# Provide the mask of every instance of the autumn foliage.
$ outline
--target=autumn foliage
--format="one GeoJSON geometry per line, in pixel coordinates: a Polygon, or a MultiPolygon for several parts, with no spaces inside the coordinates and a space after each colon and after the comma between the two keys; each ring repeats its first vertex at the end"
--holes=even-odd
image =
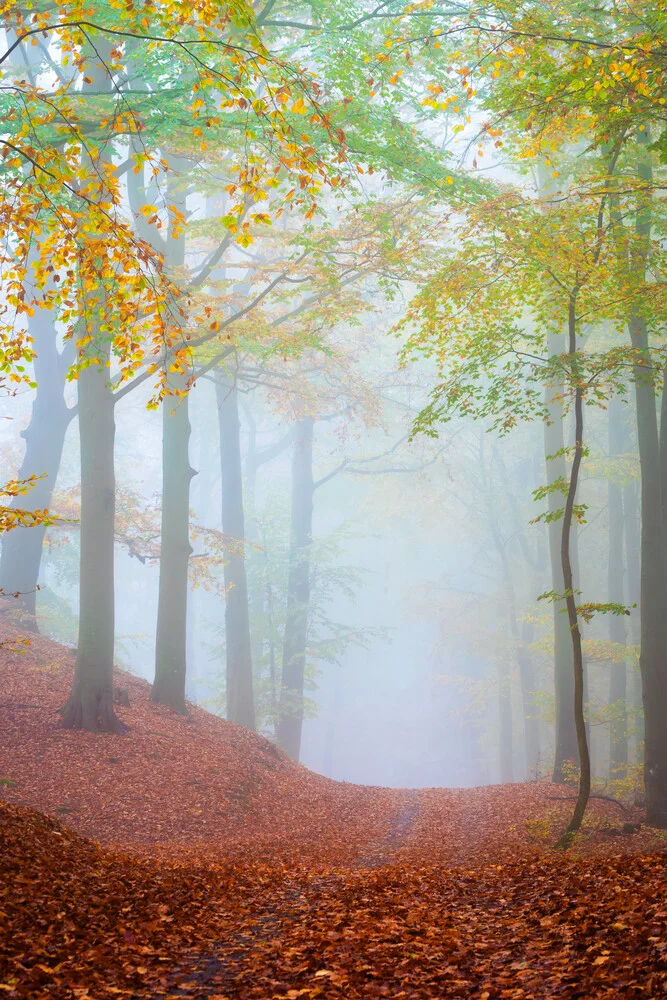
{"type": "Polygon", "coordinates": [[[1,680],[4,712],[0,824],[0,988],[9,998],[140,997],[294,998],[303,997],[525,998],[591,996],[603,998],[663,996],[667,987],[667,883],[662,843],[649,833],[623,834],[624,816],[615,804],[595,802],[574,853],[566,858],[549,846],[571,805],[551,799],[553,786],[540,784],[410,792],[335,783],[305,770],[261,738],[194,707],[186,719],[150,702],[147,684],[119,671],[116,682],[128,689],[131,707],[117,710],[132,727],[128,737],[70,733],[59,728],[57,710],[66,695],[73,666],[70,652],[38,636],[25,656],[2,652],[1,680]]]}

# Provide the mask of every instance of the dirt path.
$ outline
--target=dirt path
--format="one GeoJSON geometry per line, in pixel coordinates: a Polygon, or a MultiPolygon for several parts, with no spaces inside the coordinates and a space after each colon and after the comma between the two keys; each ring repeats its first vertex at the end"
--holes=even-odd
{"type": "MultiPolygon", "coordinates": [[[[334,877],[335,889],[327,875],[315,875],[304,879],[303,873],[285,876],[278,900],[267,900],[267,911],[256,914],[251,926],[220,943],[219,950],[189,955],[187,962],[168,978],[168,997],[186,996],[190,999],[215,997],[219,1000],[233,1000],[244,995],[244,985],[254,978],[254,971],[266,953],[280,951],[286,928],[292,930],[313,907],[326,906],[328,894],[339,891],[339,880],[334,877]]],[[[358,855],[346,867],[354,873],[372,872],[390,864],[403,841],[413,828],[419,816],[419,792],[408,791],[403,803],[392,816],[384,836],[363,846],[358,855]]]]}

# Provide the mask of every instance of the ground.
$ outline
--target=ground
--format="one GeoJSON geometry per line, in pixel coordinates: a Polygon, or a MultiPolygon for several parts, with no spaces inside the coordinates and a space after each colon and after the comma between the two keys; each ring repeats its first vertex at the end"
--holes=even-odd
{"type": "Polygon", "coordinates": [[[475,998],[667,998],[667,890],[665,842],[659,832],[621,833],[626,816],[613,803],[595,802],[584,833],[568,854],[551,847],[572,805],[553,799],[554,787],[545,783],[468,789],[388,790],[328,781],[289,760],[268,742],[194,707],[187,719],[150,703],[147,684],[124,674],[118,682],[129,688],[130,707],[118,711],[131,728],[127,737],[71,733],[60,728],[57,709],[64,702],[74,665],[70,652],[38,636],[25,654],[0,651],[0,994],[24,998],[257,998],[475,998]]]}

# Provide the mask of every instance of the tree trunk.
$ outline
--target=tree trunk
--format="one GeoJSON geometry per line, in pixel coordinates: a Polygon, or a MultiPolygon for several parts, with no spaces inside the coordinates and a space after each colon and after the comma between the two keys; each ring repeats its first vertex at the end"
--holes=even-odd
{"type": "MultiPolygon", "coordinates": [[[[629,323],[630,342],[636,352],[635,375],[635,390],[641,476],[641,643],[640,662],[645,732],[644,774],[646,797],[646,823],[667,829],[667,676],[667,579],[663,527],[662,468],[654,390],[654,374],[650,357],[646,319],[641,315],[631,315],[629,323]]],[[[632,266],[644,276],[652,222],[650,200],[638,205],[635,231],[637,249],[632,266]]],[[[640,159],[637,172],[639,180],[650,186],[652,175],[650,154],[646,153],[640,159]]],[[[651,141],[647,131],[643,129],[639,145],[646,145],[651,141]]]]}
{"type": "MultiPolygon", "coordinates": [[[[189,538],[190,504],[190,484],[194,473],[189,460],[190,424],[189,417],[188,372],[175,372],[170,378],[170,387],[177,393],[162,402],[162,468],[163,472],[161,522],[160,562],[155,664],[155,674],[151,695],[153,701],[167,706],[180,713],[186,712],[188,574],[189,558],[192,551],[189,538]]],[[[180,158],[170,157],[172,172],[169,176],[167,196],[169,204],[184,212],[186,207],[181,174],[187,164],[180,158]]],[[[169,269],[182,267],[185,260],[185,238],[183,232],[175,240],[169,231],[165,252],[169,269]]]]}
{"type": "MultiPolygon", "coordinates": [[[[512,571],[507,553],[507,546],[498,526],[494,504],[486,485],[487,479],[484,458],[483,436],[480,442],[480,467],[483,478],[488,522],[493,541],[499,556],[506,594],[507,616],[519,673],[523,720],[525,765],[525,777],[536,774],[539,761],[539,731],[534,702],[536,688],[533,662],[527,647],[531,633],[531,626],[525,620],[520,630],[516,607],[516,596],[512,571]]],[[[537,568],[539,556],[534,556],[526,542],[522,522],[515,516],[515,528],[513,535],[520,548],[527,566],[537,568]]],[[[510,490],[509,481],[501,453],[494,446],[494,456],[500,471],[503,492],[516,514],[515,502],[510,490]]]]}
{"type": "Polygon", "coordinates": [[[570,542],[580,467],[583,454],[583,392],[577,368],[576,314],[577,295],[571,294],[568,313],[568,348],[571,376],[575,385],[574,413],[575,417],[575,435],[574,454],[563,515],[561,539],[561,561],[568,621],[572,647],[574,682],[574,713],[579,761],[579,791],[572,818],[563,836],[559,842],[559,846],[567,846],[572,835],[580,829],[590,794],[591,772],[584,705],[584,666],[570,549],[570,542]]]}
{"type": "Polygon", "coordinates": [[[517,638],[516,657],[518,662],[523,713],[525,760],[525,778],[536,778],[538,773],[540,751],[539,738],[539,727],[534,700],[537,687],[533,660],[527,647],[531,640],[533,628],[529,622],[523,621],[520,636],[517,629],[517,638]]]}
{"type": "MultiPolygon", "coordinates": [[[[257,478],[259,466],[257,447],[257,426],[249,406],[245,405],[243,409],[246,420],[248,442],[245,465],[245,509],[247,514],[246,521],[246,538],[249,543],[256,544],[258,540],[257,506],[257,478]]],[[[264,647],[262,628],[252,626],[261,622],[265,612],[266,588],[271,585],[262,578],[262,574],[252,572],[257,563],[252,552],[250,556],[251,573],[249,583],[249,612],[251,643],[251,661],[257,671],[263,661],[264,647]]]]}
{"type": "Polygon", "coordinates": [[[504,784],[514,782],[513,755],[513,728],[511,690],[511,678],[506,651],[502,649],[498,658],[498,687],[499,701],[498,705],[499,713],[499,751],[500,781],[504,784]]]}
{"type": "MultiPolygon", "coordinates": [[[[45,478],[38,480],[28,495],[29,506],[34,509],[42,509],[50,507],[61,459],[66,433],[74,412],[66,406],[63,393],[65,383],[64,376],[75,355],[73,345],[68,342],[61,354],[57,348],[57,336],[51,312],[37,310],[29,320],[29,333],[33,338],[37,354],[34,364],[37,387],[32,406],[30,425],[22,434],[26,442],[25,454],[17,476],[25,480],[34,474],[45,478]]],[[[39,581],[45,526],[39,525],[31,528],[17,528],[4,536],[0,558],[0,589],[7,594],[19,593],[18,606],[23,613],[21,627],[28,630],[39,631],[35,613],[36,592],[39,581]]],[[[15,498],[13,505],[25,506],[26,497],[15,498]]]]}
{"type": "Polygon", "coordinates": [[[279,718],[277,728],[278,744],[295,760],[299,760],[304,710],[304,682],[310,595],[310,553],[312,538],[313,504],[314,488],[312,469],[314,420],[310,417],[303,417],[295,427],[292,466],[292,497],[290,562],[288,579],[287,612],[284,640],[279,718]]]}
{"type": "MultiPolygon", "coordinates": [[[[630,605],[630,614],[628,618],[630,642],[634,647],[640,647],[641,634],[640,611],[641,575],[639,490],[636,482],[631,482],[623,491],[623,504],[626,566],[627,572],[627,600],[630,605]]],[[[638,763],[643,752],[644,730],[641,676],[640,669],[633,669],[630,676],[630,686],[629,709],[631,713],[635,752],[635,759],[638,763]]]]}
{"type": "MultiPolygon", "coordinates": [[[[553,602],[555,719],[555,754],[553,776],[553,782],[564,782],[573,763],[578,763],[577,735],[572,707],[574,700],[574,681],[572,644],[564,602],[553,602]]],[[[566,458],[562,453],[564,447],[563,410],[560,400],[563,393],[562,383],[548,385],[545,390],[545,401],[550,416],[544,427],[545,455],[547,484],[551,485],[559,479],[567,479],[566,458]]],[[[561,555],[561,527],[557,520],[551,520],[548,527],[552,590],[563,594],[564,586],[561,555]]],[[[548,347],[550,355],[560,354],[562,349],[561,336],[549,335],[548,347]]],[[[558,493],[549,493],[549,511],[553,513],[561,508],[562,500],[558,493]]]]}
{"type": "Polygon", "coordinates": [[[63,711],[63,724],[65,728],[122,733],[126,728],[115,715],[113,701],[114,622],[114,527],[115,503],[114,442],[115,431],[113,394],[110,389],[108,363],[111,347],[100,333],[95,342],[84,349],[86,356],[94,355],[100,362],[82,368],[78,380],[79,427],[81,455],[80,578],[80,594],[78,648],[73,689],[63,711]]]}
{"type": "MultiPolygon", "coordinates": [[[[662,512],[660,454],[654,392],[643,371],[637,373],[635,384],[641,476],[641,593],[640,604],[641,640],[640,663],[645,729],[645,779],[647,806],[647,822],[662,827],[667,826],[667,688],[665,682],[665,669],[667,665],[667,601],[662,512]]],[[[633,317],[630,327],[633,345],[647,358],[648,339],[645,321],[640,317],[633,317]]]]}
{"type": "Polygon", "coordinates": [[[226,539],[224,577],[226,591],[225,616],[227,719],[254,731],[256,725],[253,686],[247,579],[244,548],[245,535],[238,396],[234,377],[220,374],[216,383],[219,420],[222,500],[222,529],[226,539]]]}
{"type": "MultiPolygon", "coordinates": [[[[623,778],[626,772],[628,756],[627,713],[627,674],[625,661],[613,660],[610,664],[609,703],[612,716],[610,724],[609,769],[610,778],[623,778]]],[[[610,478],[608,485],[608,602],[624,604],[624,521],[622,488],[610,478]]],[[[610,401],[608,414],[609,458],[624,454],[626,449],[623,403],[616,397],[610,401]]],[[[626,644],[625,618],[619,615],[609,615],[609,638],[611,643],[620,647],[626,644]]]]}
{"type": "MultiPolygon", "coordinates": [[[[155,676],[151,693],[152,700],[182,713],[186,712],[185,692],[187,655],[186,650],[188,591],[188,567],[191,548],[189,537],[189,496],[191,479],[194,473],[189,464],[189,448],[190,428],[187,392],[180,400],[168,398],[162,402],[163,426],[162,457],[163,475],[159,587],[156,645],[155,676]]],[[[181,375],[178,382],[185,381],[181,375]]]]}
{"type": "MultiPolygon", "coordinates": [[[[78,408],[81,458],[81,485],[79,611],[78,650],[72,691],[63,711],[63,724],[66,728],[121,733],[128,728],[115,716],[113,696],[114,626],[115,622],[114,583],[115,474],[114,465],[114,399],[109,380],[111,345],[108,336],[100,330],[95,318],[96,307],[93,300],[87,309],[91,340],[79,349],[79,360],[84,362],[78,377],[78,408]]],[[[93,60],[83,85],[83,91],[109,92],[114,85],[104,63],[93,60]]],[[[98,172],[102,169],[97,162],[94,169],[98,172]]],[[[108,42],[101,47],[108,49],[108,42]]]]}

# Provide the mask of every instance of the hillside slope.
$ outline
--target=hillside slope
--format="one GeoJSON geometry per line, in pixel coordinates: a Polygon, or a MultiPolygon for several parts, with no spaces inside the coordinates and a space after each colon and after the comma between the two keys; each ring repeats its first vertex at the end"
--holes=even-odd
{"type": "MultiPolygon", "coordinates": [[[[273,851],[282,840],[290,852],[335,832],[342,848],[360,825],[364,841],[381,831],[384,808],[401,799],[401,793],[330,781],[295,763],[269,741],[192,705],[186,718],[151,702],[148,683],[118,670],[117,684],[129,690],[130,708],[117,707],[119,716],[131,727],[127,736],[66,731],[61,727],[58,709],[64,704],[72,682],[75,658],[70,650],[37,635],[26,652],[18,654],[5,647],[0,649],[0,797],[9,802],[33,806],[64,820],[75,829],[103,843],[184,846],[194,850],[212,840],[224,842],[227,850],[251,837],[256,845],[265,839],[273,851]]],[[[14,640],[20,633],[3,625],[0,641],[14,640]]]]}
{"type": "Polygon", "coordinates": [[[0,650],[0,913],[0,991],[11,1000],[179,1000],[293,1000],[298,997],[361,1000],[373,997],[467,1000],[594,997],[598,1000],[667,996],[667,885],[664,840],[654,831],[624,837],[618,823],[625,818],[613,803],[593,803],[575,853],[554,852],[552,845],[572,806],[553,799],[554,786],[539,783],[467,789],[389,790],[332,782],[293,763],[265,740],[194,707],[187,719],[150,703],[148,684],[124,674],[117,679],[130,691],[131,707],[118,711],[131,728],[126,737],[67,732],[60,727],[58,709],[67,695],[74,665],[70,651],[37,636],[25,655],[0,650]]]}

